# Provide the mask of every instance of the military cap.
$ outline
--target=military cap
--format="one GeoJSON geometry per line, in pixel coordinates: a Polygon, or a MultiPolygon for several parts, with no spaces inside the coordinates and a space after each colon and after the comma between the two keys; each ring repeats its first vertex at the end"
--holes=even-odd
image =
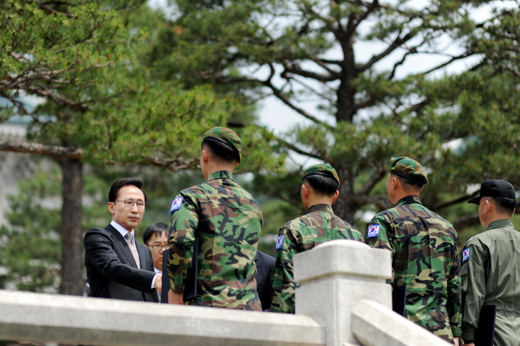
{"type": "Polygon", "coordinates": [[[487,180],[482,183],[479,196],[472,199],[466,203],[480,204],[480,199],[483,197],[504,198],[508,198],[512,200],[516,205],[516,193],[514,188],[512,184],[507,181],[498,179],[500,180],[487,180]]]}
{"type": "Polygon", "coordinates": [[[228,128],[224,127],[214,127],[208,131],[204,134],[204,138],[210,137],[216,139],[233,148],[237,151],[239,159],[239,163],[241,161],[241,157],[242,143],[240,137],[232,130],[228,128]]]}
{"type": "Polygon", "coordinates": [[[427,174],[422,166],[419,162],[408,157],[393,157],[391,160],[390,173],[402,177],[407,178],[419,184],[424,185],[428,183],[427,174]]]}
{"type": "Polygon", "coordinates": [[[303,180],[306,176],[315,175],[320,175],[332,178],[337,181],[339,188],[340,182],[340,181],[336,171],[334,168],[328,165],[324,164],[318,164],[310,167],[305,170],[302,174],[302,178],[303,180]]]}

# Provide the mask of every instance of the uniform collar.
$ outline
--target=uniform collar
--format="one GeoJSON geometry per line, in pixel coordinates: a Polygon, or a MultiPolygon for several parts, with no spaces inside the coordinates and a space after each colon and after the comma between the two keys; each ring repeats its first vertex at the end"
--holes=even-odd
{"type": "Polygon", "coordinates": [[[326,204],[317,204],[312,206],[306,212],[307,214],[313,212],[322,211],[330,213],[333,213],[332,207],[326,204]]]}
{"type": "Polygon", "coordinates": [[[231,172],[229,171],[219,171],[212,173],[208,178],[207,180],[218,179],[229,179],[233,180],[233,176],[231,172]]]}
{"type": "Polygon", "coordinates": [[[503,228],[508,226],[513,227],[514,227],[510,219],[502,219],[500,220],[496,220],[490,223],[488,226],[487,230],[489,230],[499,228],[503,228]]]}
{"type": "Polygon", "coordinates": [[[399,206],[405,204],[411,204],[413,203],[422,204],[418,196],[406,196],[397,202],[396,206],[399,206]]]}

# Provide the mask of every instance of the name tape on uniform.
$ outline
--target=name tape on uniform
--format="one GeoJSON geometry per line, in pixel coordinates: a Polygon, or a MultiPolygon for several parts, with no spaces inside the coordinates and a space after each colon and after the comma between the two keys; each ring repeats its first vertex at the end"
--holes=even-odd
{"type": "Polygon", "coordinates": [[[462,255],[462,259],[461,263],[463,263],[469,260],[470,256],[470,248],[466,248],[468,249],[463,250],[462,255]]]}
{"type": "Polygon", "coordinates": [[[375,224],[373,225],[369,225],[368,227],[367,234],[367,238],[372,238],[377,237],[379,236],[380,226],[381,225],[375,224]]]}
{"type": "Polygon", "coordinates": [[[179,209],[180,209],[181,206],[183,201],[183,196],[178,196],[180,197],[175,198],[172,202],[170,210],[170,213],[179,209]]]}
{"type": "Polygon", "coordinates": [[[282,248],[283,244],[284,235],[279,235],[277,238],[275,248],[275,250],[278,250],[282,248]]]}

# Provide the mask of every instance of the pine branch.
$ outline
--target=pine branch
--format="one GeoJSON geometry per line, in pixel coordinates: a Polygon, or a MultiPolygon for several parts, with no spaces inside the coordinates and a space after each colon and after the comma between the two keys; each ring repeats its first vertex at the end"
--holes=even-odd
{"type": "Polygon", "coordinates": [[[263,82],[264,85],[271,89],[274,95],[285,104],[306,118],[317,124],[319,124],[329,129],[333,128],[332,126],[318,119],[295,105],[284,95],[282,91],[273,85],[272,80],[275,72],[274,67],[270,64],[271,71],[270,75],[267,80],[263,82]]]}
{"type": "Polygon", "coordinates": [[[470,56],[474,54],[470,53],[465,53],[458,56],[454,56],[449,60],[435,67],[431,68],[431,69],[420,74],[420,75],[424,75],[423,76],[438,70],[448,65],[457,60],[459,60],[470,56]]]}
{"type": "Polygon", "coordinates": [[[367,63],[359,66],[357,68],[359,72],[363,72],[371,68],[375,64],[392,53],[395,50],[400,47],[405,43],[415,37],[415,34],[413,34],[413,30],[409,30],[411,31],[402,37],[398,35],[396,39],[382,52],[373,56],[367,63]]]}
{"type": "Polygon", "coordinates": [[[458,219],[454,222],[452,223],[455,229],[455,230],[459,231],[468,227],[474,226],[480,224],[480,222],[478,214],[474,215],[462,217],[458,219]]]}
{"type": "Polygon", "coordinates": [[[436,205],[431,208],[434,212],[435,211],[450,207],[464,202],[479,195],[480,191],[480,190],[477,191],[469,195],[465,195],[455,199],[451,201],[441,203],[436,205]]]}
{"type": "Polygon", "coordinates": [[[47,145],[42,144],[38,143],[14,143],[7,141],[0,141],[0,151],[20,153],[31,154],[35,154],[54,157],[60,157],[72,159],[82,159],[82,150],[77,148],[71,147],[66,147],[47,145]]]}
{"type": "Polygon", "coordinates": [[[304,77],[313,79],[319,81],[323,83],[329,82],[340,79],[340,73],[330,73],[329,75],[325,75],[309,71],[302,69],[297,63],[290,65],[282,62],[282,66],[284,66],[284,73],[290,73],[304,77]]]}
{"type": "MultiPolygon", "coordinates": [[[[75,147],[69,147],[46,145],[38,143],[32,143],[28,142],[24,143],[14,143],[7,141],[0,141],[0,151],[30,154],[34,154],[48,156],[56,158],[64,158],[82,160],[83,158],[83,150],[75,147]]],[[[150,166],[154,166],[169,170],[169,171],[176,172],[187,169],[197,169],[199,166],[199,158],[184,159],[180,158],[164,159],[151,156],[143,156],[141,161],[137,162],[138,164],[150,166]]],[[[126,165],[136,164],[136,162],[121,162],[110,160],[107,163],[126,165]]]]}

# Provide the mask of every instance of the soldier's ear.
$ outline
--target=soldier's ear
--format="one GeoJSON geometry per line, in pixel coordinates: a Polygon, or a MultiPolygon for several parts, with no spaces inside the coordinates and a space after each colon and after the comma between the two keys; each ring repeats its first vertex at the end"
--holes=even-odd
{"type": "Polygon", "coordinates": [[[336,191],[332,200],[332,203],[334,203],[337,199],[339,196],[339,190],[336,190],[336,191]]]}
{"type": "Polygon", "coordinates": [[[201,160],[205,162],[208,162],[209,157],[210,155],[209,156],[209,151],[204,149],[202,149],[201,154],[201,160]]]}
{"type": "Polygon", "coordinates": [[[491,210],[492,206],[492,204],[490,200],[489,199],[485,199],[484,202],[484,210],[485,212],[489,212],[491,210]]]}
{"type": "Polygon", "coordinates": [[[400,184],[400,181],[399,180],[396,176],[392,176],[391,179],[391,186],[394,191],[400,184]]]}
{"type": "Polygon", "coordinates": [[[309,187],[305,184],[302,184],[301,187],[301,192],[303,198],[304,196],[306,199],[309,195],[310,191],[309,187]]]}

